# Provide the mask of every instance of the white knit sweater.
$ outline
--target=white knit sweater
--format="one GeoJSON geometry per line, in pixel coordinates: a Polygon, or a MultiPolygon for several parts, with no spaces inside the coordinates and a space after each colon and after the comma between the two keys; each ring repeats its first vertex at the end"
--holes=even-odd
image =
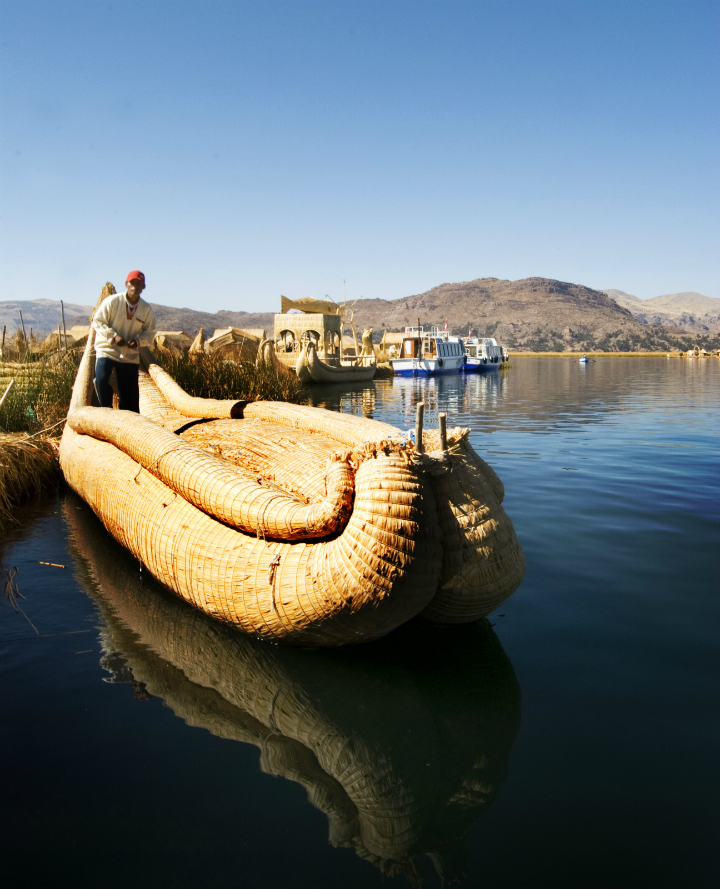
{"type": "Polygon", "coordinates": [[[93,320],[93,326],[96,332],[95,350],[98,357],[106,357],[118,362],[135,364],[139,363],[139,351],[126,346],[118,346],[113,341],[115,336],[119,335],[127,342],[134,340],[152,345],[156,324],[151,306],[140,297],[132,319],[127,319],[126,291],[121,293],[108,296],[100,305],[93,320]]]}

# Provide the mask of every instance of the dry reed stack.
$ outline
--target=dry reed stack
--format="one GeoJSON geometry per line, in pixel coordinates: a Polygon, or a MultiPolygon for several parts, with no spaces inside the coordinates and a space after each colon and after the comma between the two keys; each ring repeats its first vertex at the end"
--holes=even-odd
{"type": "Polygon", "coordinates": [[[124,552],[110,545],[94,516],[68,502],[65,515],[71,530],[71,548],[80,579],[99,606],[107,628],[102,631],[105,653],[102,662],[118,681],[130,682],[137,697],[159,696],[190,726],[202,727],[218,736],[258,746],[262,771],[298,782],[307,790],[310,802],[327,815],[332,845],[350,847],[390,876],[402,873],[416,877],[420,856],[429,854],[445,880],[463,877],[463,837],[493,801],[505,777],[510,750],[519,726],[520,694],[511,665],[487,622],[440,634],[416,624],[375,645],[352,650],[301,652],[257,642],[207,619],[151,582],[140,585],[135,564],[124,552]]]}
{"type": "Polygon", "coordinates": [[[156,578],[201,610],[252,635],[298,644],[333,646],[379,638],[416,615],[440,623],[468,622],[491,612],[518,587],[524,570],[524,559],[511,524],[501,506],[502,486],[492,469],[473,452],[464,429],[452,431],[444,450],[436,433],[424,434],[425,454],[420,454],[401,431],[387,424],[313,408],[274,402],[217,401],[190,397],[142,350],[145,368],[141,375],[141,416],[92,407],[93,337],[91,333],[77,379],[61,447],[61,464],[68,482],[93,508],[112,535],[140,560],[156,578]]]}
{"type": "Polygon", "coordinates": [[[0,532],[15,521],[15,508],[28,497],[38,493],[55,482],[58,476],[57,442],[46,438],[29,438],[25,433],[9,434],[0,434],[0,532]]]}

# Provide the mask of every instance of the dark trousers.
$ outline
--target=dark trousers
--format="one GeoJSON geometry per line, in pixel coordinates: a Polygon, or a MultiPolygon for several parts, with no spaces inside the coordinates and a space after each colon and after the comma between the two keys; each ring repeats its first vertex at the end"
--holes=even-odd
{"type": "Polygon", "coordinates": [[[109,380],[113,369],[115,370],[119,396],[119,410],[128,410],[139,413],[139,398],[138,377],[139,365],[118,362],[105,357],[98,357],[96,361],[95,378],[96,389],[101,406],[113,408],[113,390],[109,380]]]}

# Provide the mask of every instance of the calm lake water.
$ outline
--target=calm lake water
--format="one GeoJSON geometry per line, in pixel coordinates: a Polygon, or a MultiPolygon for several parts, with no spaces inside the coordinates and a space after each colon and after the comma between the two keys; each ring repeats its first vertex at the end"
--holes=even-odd
{"type": "Polygon", "coordinates": [[[43,886],[63,877],[80,886],[408,887],[414,879],[439,888],[442,876],[470,887],[700,887],[717,885],[720,666],[717,637],[720,620],[720,362],[609,358],[581,366],[576,360],[515,358],[507,371],[487,377],[381,381],[349,389],[315,388],[314,403],[412,427],[417,400],[426,401],[428,426],[445,410],[451,425],[471,426],[473,446],[493,465],[506,486],[505,504],[527,557],[527,574],[517,593],[486,622],[451,630],[409,625],[377,643],[333,652],[288,650],[250,640],[209,621],[145,579],[132,559],[115,545],[82,501],[64,493],[23,510],[23,523],[0,548],[1,577],[14,565],[23,609],[39,633],[3,599],[0,608],[3,875],[7,886],[43,886]]]}

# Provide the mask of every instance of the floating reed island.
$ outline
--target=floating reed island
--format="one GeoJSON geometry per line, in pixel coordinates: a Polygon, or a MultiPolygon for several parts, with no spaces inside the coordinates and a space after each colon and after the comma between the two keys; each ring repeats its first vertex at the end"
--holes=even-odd
{"type": "MultiPolygon", "coordinates": [[[[470,622],[490,613],[514,592],[522,580],[526,563],[512,525],[502,507],[503,487],[495,472],[471,449],[467,429],[418,431],[416,444],[406,433],[388,424],[311,407],[277,402],[217,400],[191,397],[157,364],[150,350],[141,349],[140,415],[93,406],[94,337],[91,331],[77,375],[60,450],[60,464],[70,486],[89,504],[111,534],[163,584],[207,614],[257,637],[299,645],[334,646],[377,639],[414,617],[446,624],[470,622]]],[[[266,349],[258,360],[274,360],[266,349]]]]}

